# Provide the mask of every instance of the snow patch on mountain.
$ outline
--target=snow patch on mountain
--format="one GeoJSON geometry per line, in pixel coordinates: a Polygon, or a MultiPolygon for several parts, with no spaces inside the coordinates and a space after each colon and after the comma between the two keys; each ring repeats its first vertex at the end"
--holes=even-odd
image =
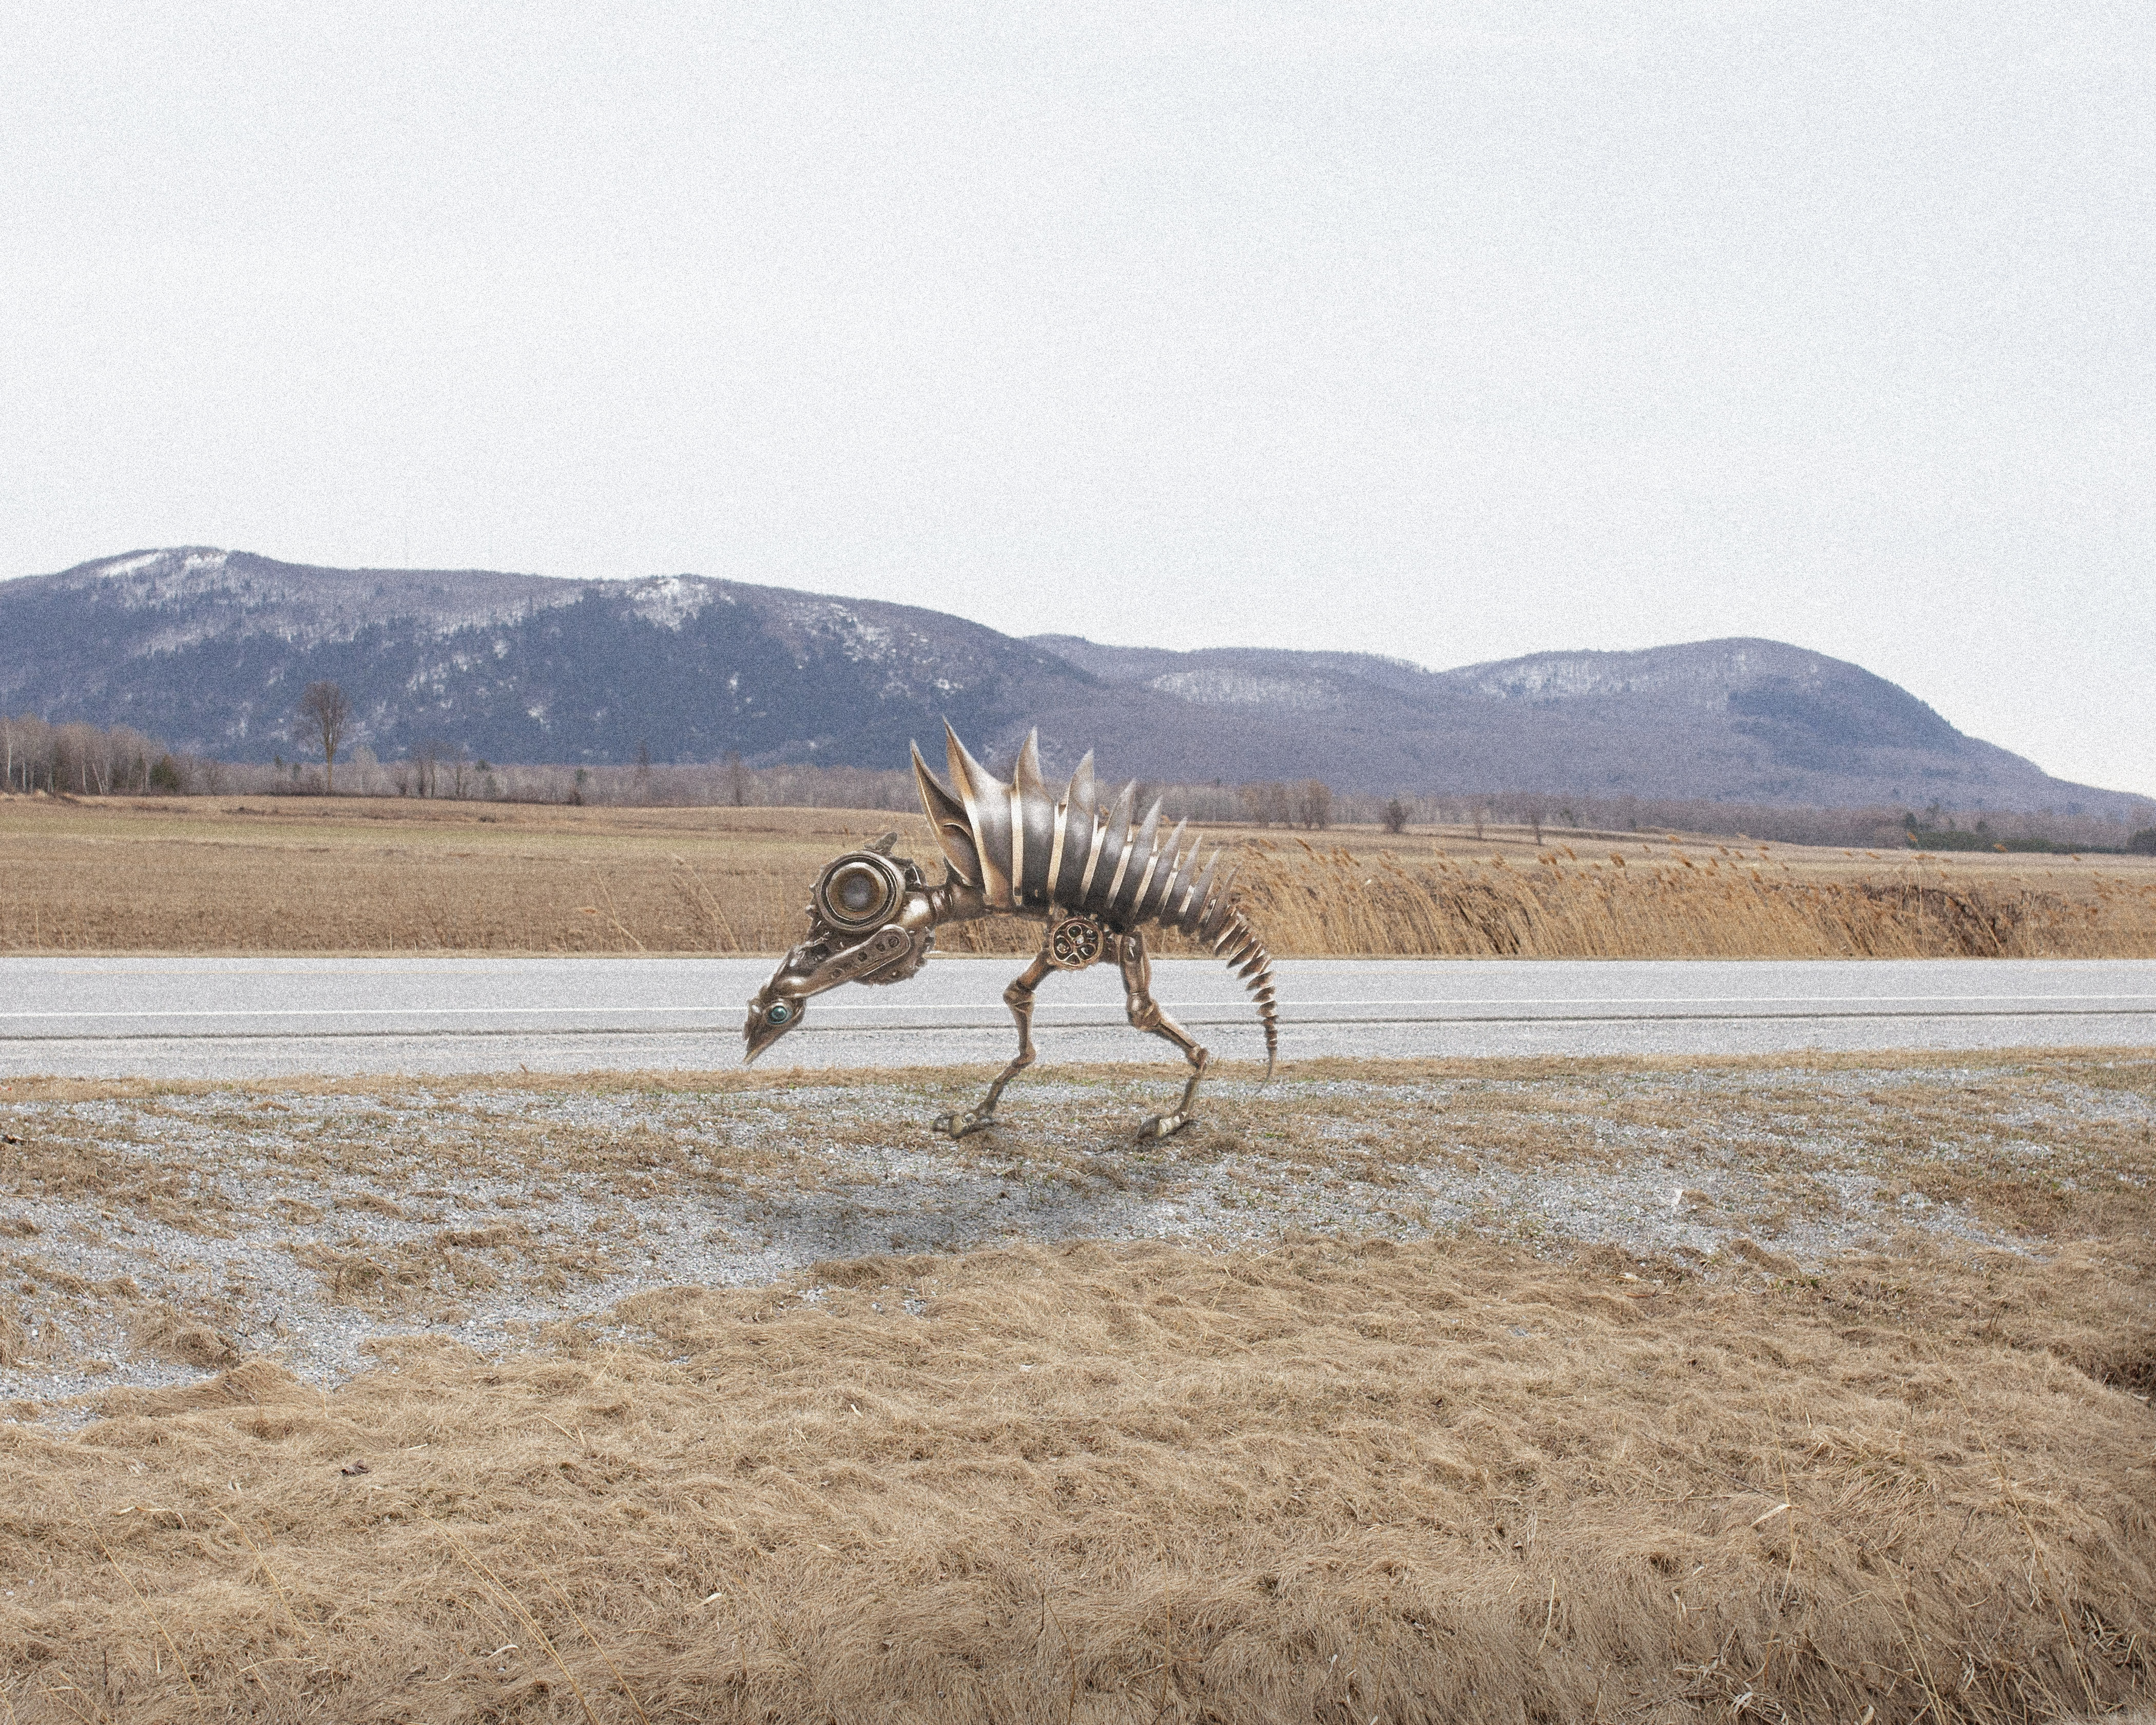
{"type": "Polygon", "coordinates": [[[1832,661],[1778,642],[1736,640],[1632,652],[1551,653],[1469,666],[1445,675],[1479,695],[1499,699],[1546,701],[1609,696],[1672,695],[1693,705],[1720,706],[1731,693],[1770,677],[1799,685],[1820,683],[1832,661]]]}
{"type": "Polygon", "coordinates": [[[1204,669],[1167,673],[1149,680],[1146,686],[1199,706],[1268,706],[1308,711],[1320,710],[1338,705],[1338,696],[1330,685],[1320,680],[1271,677],[1227,670],[1204,669]]]}
{"type": "Polygon", "coordinates": [[[670,575],[641,578],[627,583],[632,611],[642,619],[675,633],[708,607],[718,595],[711,581],[691,576],[670,575]]]}

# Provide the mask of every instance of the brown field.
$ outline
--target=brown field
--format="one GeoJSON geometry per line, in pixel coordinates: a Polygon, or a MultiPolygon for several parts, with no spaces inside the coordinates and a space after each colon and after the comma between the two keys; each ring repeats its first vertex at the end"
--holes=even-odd
{"type": "Polygon", "coordinates": [[[2156,1692],[2156,1053],[1306,1065],[1265,1088],[1231,1072],[1202,1132],[1141,1154],[1126,1135],[1164,1078],[1106,1067],[1030,1090],[990,1142],[932,1141],[921,1122],[973,1072],[221,1086],[16,1081],[0,1098],[11,1177],[0,1198],[0,1365],[57,1370],[69,1346],[110,1348],[87,1401],[14,1404],[0,1429],[0,1716],[13,1720],[953,1720],[1870,1719],[1874,1725],[2103,1716],[2156,1692]],[[371,1369],[336,1385],[316,1379],[292,1338],[329,1319],[363,1327],[371,1369]],[[698,1253],[762,1263],[791,1246],[794,1267],[730,1286],[678,1279],[698,1253]],[[528,1334],[475,1349],[479,1308],[552,1301],[528,1334]]]}
{"type": "MultiPolygon", "coordinates": [[[[778,952],[798,938],[807,886],[829,856],[896,824],[920,858],[932,850],[918,817],[803,809],[629,809],[352,798],[57,799],[0,798],[0,952],[778,952]]],[[[1547,957],[2156,957],[2156,860],[1960,854],[1934,859],[1702,838],[1548,832],[1539,846],[1524,829],[1490,828],[1483,841],[1461,828],[1389,836],[1365,828],[1300,838],[1230,828],[1216,835],[1246,852],[1240,879],[1255,921],[1276,953],[1547,957]]],[[[945,932],[947,951],[1029,950],[1023,927],[1004,921],[945,932]]]]}

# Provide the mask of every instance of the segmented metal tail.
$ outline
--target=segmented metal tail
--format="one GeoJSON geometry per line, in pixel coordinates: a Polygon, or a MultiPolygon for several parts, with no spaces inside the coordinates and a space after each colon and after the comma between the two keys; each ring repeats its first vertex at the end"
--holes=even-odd
{"type": "Polygon", "coordinates": [[[1214,954],[1235,968],[1255,999],[1265,1040],[1268,1055],[1266,1081],[1272,1076],[1277,1057],[1277,1026],[1276,1002],[1270,957],[1239,909],[1222,905],[1217,926],[1199,931],[1214,954]]]}

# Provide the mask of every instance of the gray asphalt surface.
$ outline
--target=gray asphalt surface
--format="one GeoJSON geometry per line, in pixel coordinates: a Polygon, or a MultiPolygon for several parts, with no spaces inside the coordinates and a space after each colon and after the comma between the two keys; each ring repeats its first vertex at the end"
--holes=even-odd
{"type": "MultiPolygon", "coordinates": [[[[747,999],[772,971],[771,960],[687,958],[0,958],[0,1075],[240,1078],[317,1074],[705,1069],[738,1065],[747,999]]],[[[1290,960],[1278,963],[1282,1057],[1750,1053],[2156,1044],[2156,961],[1482,961],[1290,960]]],[[[802,1025],[765,1055],[762,1066],[818,1068],[1004,1060],[1015,1044],[1000,992],[1021,961],[938,957],[913,982],[886,989],[850,985],[814,1000],[802,1025]]],[[[1034,1023],[1041,1060],[1174,1061],[1173,1050],[1124,1024],[1118,974],[1105,966],[1047,981],[1034,1023]]],[[[1191,959],[1155,963],[1155,994],[1221,1058],[1262,1059],[1263,1045],[1248,998],[1221,966],[1191,959]]]]}

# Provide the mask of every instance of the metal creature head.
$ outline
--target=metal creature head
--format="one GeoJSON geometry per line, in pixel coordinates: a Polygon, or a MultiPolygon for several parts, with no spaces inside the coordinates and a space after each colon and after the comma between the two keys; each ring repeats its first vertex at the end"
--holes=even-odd
{"type": "Polygon", "coordinates": [[[817,880],[806,909],[810,925],[807,939],[793,947],[770,979],[751,1001],[744,1033],[747,1060],[751,1061],[803,1021],[808,998],[847,982],[893,983],[916,974],[933,945],[934,907],[923,875],[913,860],[890,855],[899,836],[894,831],[865,849],[844,854],[827,865],[817,880]]]}

